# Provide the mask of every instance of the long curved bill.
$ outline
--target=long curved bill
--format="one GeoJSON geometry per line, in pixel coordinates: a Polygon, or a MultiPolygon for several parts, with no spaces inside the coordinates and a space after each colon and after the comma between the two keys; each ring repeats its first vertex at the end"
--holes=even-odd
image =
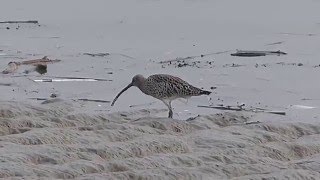
{"type": "Polygon", "coordinates": [[[127,86],[116,95],[118,96],[116,96],[111,104],[111,106],[113,106],[118,98],[119,98],[120,95],[134,85],[131,83],[127,86]]]}

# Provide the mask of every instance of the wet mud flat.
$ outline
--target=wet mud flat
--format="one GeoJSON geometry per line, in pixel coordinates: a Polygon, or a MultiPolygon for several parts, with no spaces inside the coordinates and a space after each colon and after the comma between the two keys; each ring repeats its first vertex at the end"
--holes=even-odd
{"type": "Polygon", "coordinates": [[[220,1],[127,1],[125,6],[117,1],[78,2],[74,0],[66,2],[61,0],[46,3],[36,0],[25,2],[6,1],[6,6],[0,6],[0,72],[0,107],[0,155],[0,177],[33,178],[119,179],[142,178],[149,179],[211,179],[259,179],[264,178],[285,179],[319,179],[319,111],[320,103],[318,78],[320,74],[320,48],[319,3],[315,1],[303,2],[296,0],[254,2],[250,0],[240,2],[220,1]],[[174,101],[174,119],[166,119],[167,111],[162,103],[141,93],[138,89],[132,88],[122,95],[113,108],[110,103],[117,93],[137,74],[147,76],[158,73],[169,74],[180,77],[195,86],[212,91],[211,96],[190,98],[187,102],[174,101]],[[71,14],[69,9],[78,4],[71,14]]]}

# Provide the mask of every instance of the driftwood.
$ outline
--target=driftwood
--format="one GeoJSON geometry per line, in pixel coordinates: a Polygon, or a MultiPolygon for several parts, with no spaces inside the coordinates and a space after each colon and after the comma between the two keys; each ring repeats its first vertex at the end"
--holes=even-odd
{"type": "Polygon", "coordinates": [[[283,111],[271,111],[266,109],[256,108],[246,109],[242,107],[244,106],[238,106],[234,107],[230,106],[208,106],[198,105],[198,107],[208,108],[212,108],[222,110],[240,111],[253,112],[257,113],[259,112],[275,114],[280,115],[285,115],[287,114],[283,111]]]}
{"type": "Polygon", "coordinates": [[[96,57],[103,57],[108,56],[111,54],[109,53],[83,53],[83,55],[88,55],[94,57],[98,56],[96,57]]]}
{"type": "MultiPolygon", "coordinates": [[[[28,60],[20,62],[10,62],[8,63],[8,67],[3,71],[2,72],[3,74],[14,73],[16,72],[21,65],[27,65],[36,67],[34,69],[34,70],[41,74],[46,73],[47,71],[47,64],[51,64],[54,63],[59,62],[62,60],[54,59],[56,60],[51,60],[46,56],[44,56],[44,57],[40,59],[28,60]]],[[[27,70],[26,73],[29,73],[30,71],[31,70],[27,70]]]]}
{"type": "Polygon", "coordinates": [[[260,56],[273,55],[278,55],[278,56],[282,55],[286,55],[288,53],[283,52],[279,50],[280,51],[251,51],[239,50],[235,53],[232,53],[231,56],[248,57],[256,57],[260,56]]]}
{"type": "Polygon", "coordinates": [[[10,24],[21,23],[25,23],[38,24],[38,21],[36,20],[30,20],[26,21],[1,21],[0,23],[6,23],[10,24]]]}

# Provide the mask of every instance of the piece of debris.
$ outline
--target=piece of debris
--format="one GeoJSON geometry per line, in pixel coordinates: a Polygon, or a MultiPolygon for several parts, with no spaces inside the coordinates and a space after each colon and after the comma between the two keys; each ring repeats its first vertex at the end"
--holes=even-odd
{"type": "Polygon", "coordinates": [[[76,99],[74,100],[82,101],[93,102],[106,103],[110,103],[110,101],[104,100],[90,99],[84,98],[80,98],[82,99],[76,99]]]}
{"type": "Polygon", "coordinates": [[[252,112],[259,113],[259,112],[275,114],[280,115],[285,115],[287,114],[283,111],[272,111],[264,109],[258,108],[254,108],[246,109],[248,108],[243,108],[244,104],[243,106],[209,106],[199,105],[196,107],[211,108],[222,110],[240,111],[252,112]]]}
{"type": "Polygon", "coordinates": [[[244,123],[247,125],[256,124],[262,123],[259,121],[253,121],[252,122],[248,122],[244,123]]]}
{"type": "Polygon", "coordinates": [[[29,20],[27,21],[1,21],[0,23],[17,24],[15,23],[27,23],[38,24],[38,21],[36,20],[29,20]]]}
{"type": "Polygon", "coordinates": [[[1,72],[4,74],[12,73],[16,72],[20,64],[16,62],[9,62],[8,65],[8,67],[4,70],[1,72]]]}
{"type": "Polygon", "coordinates": [[[58,97],[58,95],[54,93],[53,92],[50,96],[50,98],[54,98],[58,97]]]}
{"type": "Polygon", "coordinates": [[[16,72],[21,65],[28,65],[33,66],[35,67],[29,70],[26,70],[25,73],[28,73],[32,71],[35,71],[41,74],[43,74],[47,72],[47,64],[51,64],[54,63],[59,62],[62,60],[54,59],[56,60],[51,60],[46,56],[44,56],[44,57],[40,59],[28,60],[20,62],[10,62],[8,63],[8,67],[3,71],[2,72],[3,74],[14,73],[16,72]]]}
{"type": "Polygon", "coordinates": [[[314,109],[318,107],[307,106],[303,105],[290,105],[291,108],[298,109],[314,109]]]}
{"type": "Polygon", "coordinates": [[[14,84],[8,83],[0,83],[0,86],[12,86],[14,84]]]}
{"type": "Polygon", "coordinates": [[[244,66],[246,65],[237,64],[234,63],[230,64],[226,64],[221,67],[239,67],[244,66]]]}
{"type": "Polygon", "coordinates": [[[38,64],[45,65],[55,63],[62,61],[57,59],[53,60],[49,59],[47,56],[42,57],[44,58],[32,60],[23,61],[22,60],[21,65],[40,65],[38,64]]]}
{"type": "Polygon", "coordinates": [[[24,71],[24,73],[29,74],[31,72],[35,71],[42,75],[43,74],[47,73],[47,65],[38,64],[38,65],[35,66],[35,67],[24,71]]]}
{"type": "Polygon", "coordinates": [[[282,44],[286,41],[280,41],[278,42],[277,42],[265,44],[266,46],[277,45],[282,44]]]}
{"type": "Polygon", "coordinates": [[[108,79],[91,78],[75,77],[51,77],[53,78],[41,79],[37,79],[32,81],[39,82],[74,82],[72,81],[77,82],[84,82],[101,81],[113,81],[108,79]]]}
{"type": "Polygon", "coordinates": [[[94,57],[98,56],[96,57],[103,57],[108,56],[111,54],[109,53],[83,53],[83,55],[88,55],[94,57]]]}
{"type": "Polygon", "coordinates": [[[305,64],[301,63],[289,63],[281,62],[279,62],[275,64],[284,65],[298,66],[302,66],[305,64]]]}
{"type": "Polygon", "coordinates": [[[253,51],[249,50],[251,51],[243,50],[237,50],[237,52],[236,53],[232,53],[231,56],[248,57],[254,57],[270,55],[278,55],[278,56],[282,55],[286,55],[288,53],[283,52],[279,50],[280,51],[253,51]]]}

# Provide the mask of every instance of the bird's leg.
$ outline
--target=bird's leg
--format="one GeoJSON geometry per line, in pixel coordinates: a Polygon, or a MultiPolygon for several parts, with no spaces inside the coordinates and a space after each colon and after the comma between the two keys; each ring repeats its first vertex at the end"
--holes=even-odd
{"type": "Polygon", "coordinates": [[[161,101],[168,107],[169,113],[168,118],[172,118],[173,114],[172,108],[171,105],[171,101],[168,101],[168,102],[164,100],[161,101]]]}
{"type": "Polygon", "coordinates": [[[171,102],[170,100],[168,104],[169,106],[169,116],[167,117],[172,118],[173,114],[171,103],[171,102]]]}

